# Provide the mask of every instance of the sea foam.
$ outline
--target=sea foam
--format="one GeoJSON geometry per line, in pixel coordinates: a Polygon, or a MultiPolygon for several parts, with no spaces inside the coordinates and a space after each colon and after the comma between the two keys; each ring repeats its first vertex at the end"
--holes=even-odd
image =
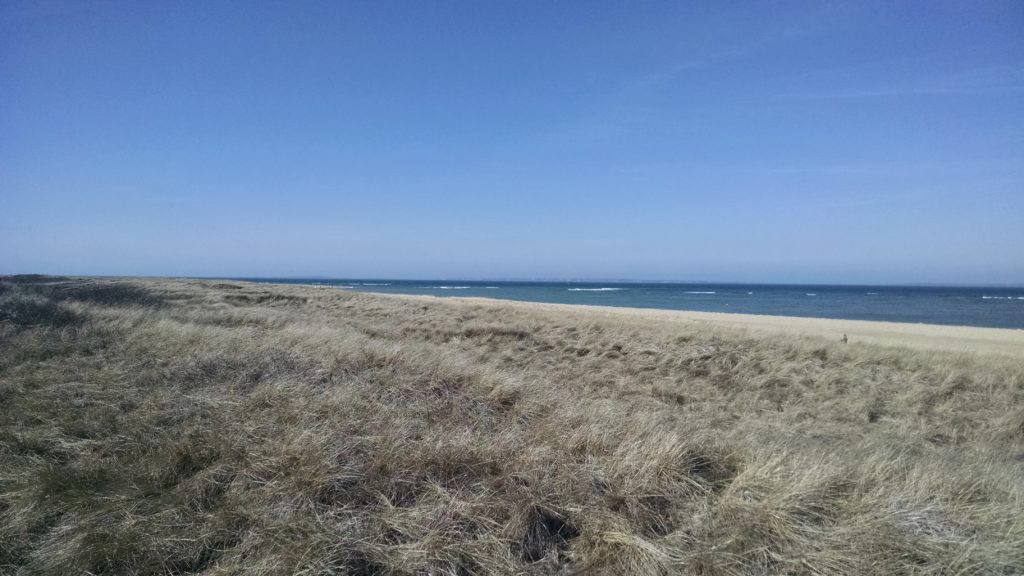
{"type": "Polygon", "coordinates": [[[568,288],[568,291],[593,291],[597,292],[606,291],[617,291],[624,290],[624,288],[612,287],[603,287],[599,288],[568,288]]]}

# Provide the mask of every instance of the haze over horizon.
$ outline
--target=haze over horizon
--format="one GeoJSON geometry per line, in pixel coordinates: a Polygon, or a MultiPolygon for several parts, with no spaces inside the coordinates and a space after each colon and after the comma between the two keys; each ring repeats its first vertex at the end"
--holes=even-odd
{"type": "Polygon", "coordinates": [[[0,6],[0,273],[249,277],[415,278],[608,278],[726,282],[891,284],[1024,285],[1024,4],[1017,2],[658,3],[281,3],[210,2],[198,5],[10,1],[0,6]]]}

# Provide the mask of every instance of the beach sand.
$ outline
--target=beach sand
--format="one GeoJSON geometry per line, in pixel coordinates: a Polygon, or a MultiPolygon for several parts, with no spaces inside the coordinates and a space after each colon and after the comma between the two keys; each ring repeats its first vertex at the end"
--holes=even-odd
{"type": "MultiPolygon", "coordinates": [[[[548,312],[566,313],[574,315],[663,323],[705,324],[715,327],[747,330],[754,333],[771,333],[838,341],[846,336],[850,345],[859,343],[910,348],[923,351],[956,352],[975,354],[995,354],[1024,357],[1024,330],[996,328],[817,318],[706,312],[512,301],[487,298],[446,297],[445,301],[460,301],[483,306],[509,307],[541,313],[548,312]]],[[[387,295],[375,294],[375,296],[435,300],[437,296],[387,295]]]]}

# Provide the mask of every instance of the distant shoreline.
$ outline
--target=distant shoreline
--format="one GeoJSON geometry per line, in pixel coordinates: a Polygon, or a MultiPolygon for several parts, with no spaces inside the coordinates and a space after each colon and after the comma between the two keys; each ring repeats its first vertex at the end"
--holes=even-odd
{"type": "Polygon", "coordinates": [[[521,282],[515,283],[467,281],[350,280],[329,282],[264,279],[249,279],[259,283],[320,285],[373,293],[495,298],[512,301],[730,314],[917,324],[1015,329],[1024,329],[1024,289],[985,287],[956,288],[816,285],[648,284],[521,282]]]}
{"type": "MultiPolygon", "coordinates": [[[[260,285],[307,289],[335,288],[372,297],[438,301],[455,303],[460,302],[497,307],[506,306],[537,311],[589,314],[635,320],[665,322],[703,323],[713,326],[747,330],[759,334],[772,333],[822,338],[829,341],[839,341],[845,336],[849,344],[861,343],[929,350],[975,353],[994,353],[1024,358],[1024,329],[935,323],[853,319],[750,313],[716,312],[663,308],[577,303],[532,301],[491,296],[467,296],[396,293],[358,289],[362,287],[337,283],[323,284],[286,279],[228,278],[223,279],[184,277],[118,277],[125,280],[134,279],[151,281],[174,280],[196,281],[205,283],[225,280],[260,285]]],[[[38,275],[35,280],[59,282],[74,279],[106,279],[112,277],[67,277],[38,275]]],[[[374,286],[373,280],[361,279],[362,286],[374,286]]]]}
{"type": "Polygon", "coordinates": [[[446,297],[426,295],[390,294],[375,292],[359,292],[372,297],[438,301],[496,307],[511,307],[541,312],[553,312],[659,322],[705,323],[710,326],[747,330],[761,335],[770,333],[821,338],[836,342],[846,336],[849,344],[854,345],[859,343],[912,348],[917,350],[973,353],[988,353],[1024,357],[1024,329],[1001,328],[879,321],[727,313],[595,305],[530,302],[488,297],[446,297]]]}

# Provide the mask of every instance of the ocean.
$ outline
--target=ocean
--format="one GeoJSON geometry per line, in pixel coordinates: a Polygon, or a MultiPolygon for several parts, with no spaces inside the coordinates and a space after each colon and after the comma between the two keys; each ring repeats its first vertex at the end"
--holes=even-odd
{"type": "Polygon", "coordinates": [[[796,285],[585,282],[455,281],[356,279],[325,280],[321,279],[237,278],[243,280],[263,282],[323,285],[348,290],[379,293],[498,298],[519,301],[770,315],[1024,329],[1024,288],[796,285]]]}

